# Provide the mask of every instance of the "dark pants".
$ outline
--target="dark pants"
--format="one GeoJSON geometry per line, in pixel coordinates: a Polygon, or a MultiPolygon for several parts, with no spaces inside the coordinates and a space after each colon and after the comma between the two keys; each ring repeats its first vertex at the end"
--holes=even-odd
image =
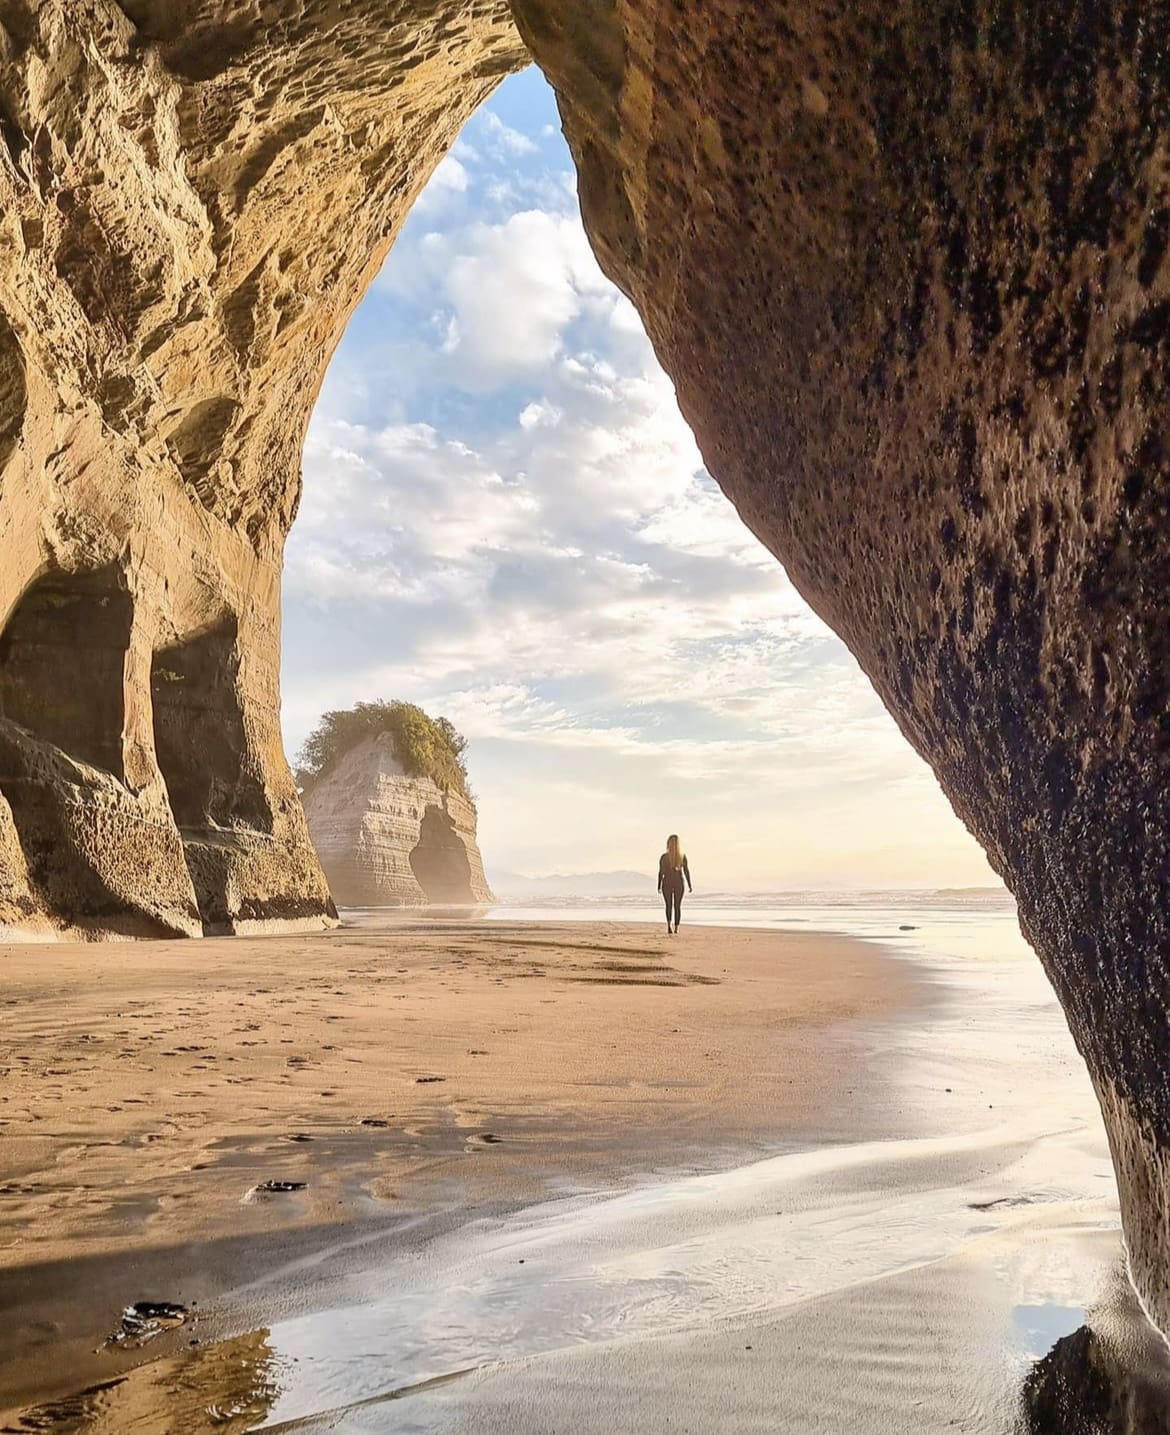
{"type": "Polygon", "coordinates": [[[672,923],[672,907],[673,909],[673,926],[678,927],[680,919],[683,890],[683,883],[680,879],[677,883],[664,883],[662,889],[668,925],[672,923]]]}

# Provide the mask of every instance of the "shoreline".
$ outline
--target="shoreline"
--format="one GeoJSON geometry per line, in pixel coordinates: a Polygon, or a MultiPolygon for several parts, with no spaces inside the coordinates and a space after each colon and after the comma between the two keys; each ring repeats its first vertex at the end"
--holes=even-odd
{"type": "Polygon", "coordinates": [[[934,1001],[929,982],[877,945],[841,936],[693,926],[672,940],[639,924],[414,922],[396,918],[379,931],[357,926],[313,936],[0,950],[8,983],[0,1041],[10,1073],[0,1108],[0,1148],[7,1154],[0,1220],[0,1409],[30,1405],[172,1352],[334,1300],[368,1269],[372,1254],[571,1191],[616,1189],[672,1171],[716,1170],[802,1145],[843,1143],[892,1118],[872,1110],[879,1085],[865,1067],[873,1033],[934,1001]],[[126,1303],[136,1299],[197,1300],[201,1322],[134,1352],[96,1349],[126,1303]],[[304,1180],[307,1191],[263,1199],[247,1194],[261,1180],[304,1180]]]}

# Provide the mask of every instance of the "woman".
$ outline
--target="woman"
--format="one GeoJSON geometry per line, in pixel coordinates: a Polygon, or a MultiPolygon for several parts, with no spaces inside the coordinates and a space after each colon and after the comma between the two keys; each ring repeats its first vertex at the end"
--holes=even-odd
{"type": "Polygon", "coordinates": [[[684,879],[688,889],[693,891],[688,863],[677,834],[673,834],[667,838],[666,850],[660,858],[658,881],[658,889],[665,901],[668,934],[673,934],[679,927],[684,884],[684,879]]]}

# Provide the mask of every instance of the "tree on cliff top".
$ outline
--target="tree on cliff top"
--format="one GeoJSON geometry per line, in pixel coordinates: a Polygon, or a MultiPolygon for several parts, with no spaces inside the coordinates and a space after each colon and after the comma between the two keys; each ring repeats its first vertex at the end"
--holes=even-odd
{"type": "Polygon", "coordinates": [[[455,791],[470,799],[465,758],[466,740],[445,717],[433,719],[415,705],[400,701],[358,702],[352,709],[326,711],[298,753],[296,775],[300,787],[308,791],[337,761],[368,737],[389,733],[394,755],[405,771],[412,776],[429,778],[445,791],[455,791]]]}

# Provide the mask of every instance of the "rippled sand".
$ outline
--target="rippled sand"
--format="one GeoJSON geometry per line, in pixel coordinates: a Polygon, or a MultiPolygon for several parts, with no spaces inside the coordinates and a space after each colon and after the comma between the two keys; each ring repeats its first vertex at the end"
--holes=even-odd
{"type": "MultiPolygon", "coordinates": [[[[850,1139],[879,1119],[864,1071],[871,1033],[928,1003],[927,984],[874,946],[840,937],[691,928],[671,939],[647,926],[402,922],[318,937],[4,950],[3,1085],[0,1089],[0,1310],[0,1407],[117,1374],[131,1356],[97,1349],[127,1302],[146,1298],[198,1302],[198,1338],[341,1297],[384,1249],[559,1191],[630,1181],[661,1169],[724,1164],[816,1139],[850,1139]],[[267,1193],[270,1183],[304,1183],[304,1191],[267,1193]]],[[[150,1348],[166,1354],[191,1335],[187,1330],[150,1348]]]]}
{"type": "MultiPolygon", "coordinates": [[[[898,935],[897,961],[856,944],[740,947],[711,930],[709,946],[667,951],[672,968],[722,982],[642,989],[695,1005],[681,1066],[693,1086],[628,1076],[628,1064],[651,1059],[660,1077],[672,1045],[655,1046],[654,1006],[611,1004],[586,1032],[570,1019],[568,976],[524,1035],[533,1060],[516,1064],[530,1112],[596,1080],[606,1097],[571,1098],[598,1118],[587,1141],[557,1145],[549,1133],[514,1153],[517,1171],[539,1166],[563,1195],[478,1202],[467,1148],[440,1158],[441,1179],[420,1180],[425,1197],[396,1230],[351,1243],[358,1224],[341,1224],[338,1240],[254,1291],[269,1319],[237,1337],[162,1356],[122,1379],[38,1410],[12,1426],[64,1435],[159,1435],[160,1431],[439,1432],[568,1435],[853,1432],[861,1434],[1161,1435],[1170,1429],[1170,1379],[1164,1346],[1134,1305],[1124,1273],[1112,1176],[1100,1120],[1059,1010],[1028,952],[1003,938],[950,951],[939,931],[898,935]],[[768,1089],[771,1155],[748,1119],[768,1089]],[[290,1299],[289,1271],[312,1296],[302,1311],[290,1299]],[[730,1120],[739,1143],[701,1145],[730,1120]],[[730,1006],[700,1005],[721,990],[730,1006]],[[855,994],[841,1006],[840,980],[855,994]]],[[[571,945],[598,939],[577,927],[558,961],[593,962],[571,945]]],[[[531,942],[569,940],[531,928],[531,942]]],[[[607,933],[606,941],[634,945],[630,934],[607,933]]]]}
{"type": "Polygon", "coordinates": [[[654,1183],[614,1197],[574,1197],[463,1226],[385,1260],[347,1307],[285,1319],[245,1337],[148,1367],[115,1386],[38,1415],[37,1429],[147,1435],[169,1429],[376,1432],[745,1432],[1030,1432],[1034,1435],[1162,1430],[1149,1411],[1166,1408],[1163,1364],[1153,1341],[1133,1351],[1152,1401],[1133,1426],[1055,1421],[1035,1392],[1046,1377],[1080,1397],[1086,1373],[1087,1322],[1140,1325],[1119,1274],[1115,1211],[1110,1197],[1074,1197],[1058,1181],[1091,1174],[1075,1132],[1014,1142],[985,1138],[870,1143],[772,1159],[720,1174],[654,1183]]]}

